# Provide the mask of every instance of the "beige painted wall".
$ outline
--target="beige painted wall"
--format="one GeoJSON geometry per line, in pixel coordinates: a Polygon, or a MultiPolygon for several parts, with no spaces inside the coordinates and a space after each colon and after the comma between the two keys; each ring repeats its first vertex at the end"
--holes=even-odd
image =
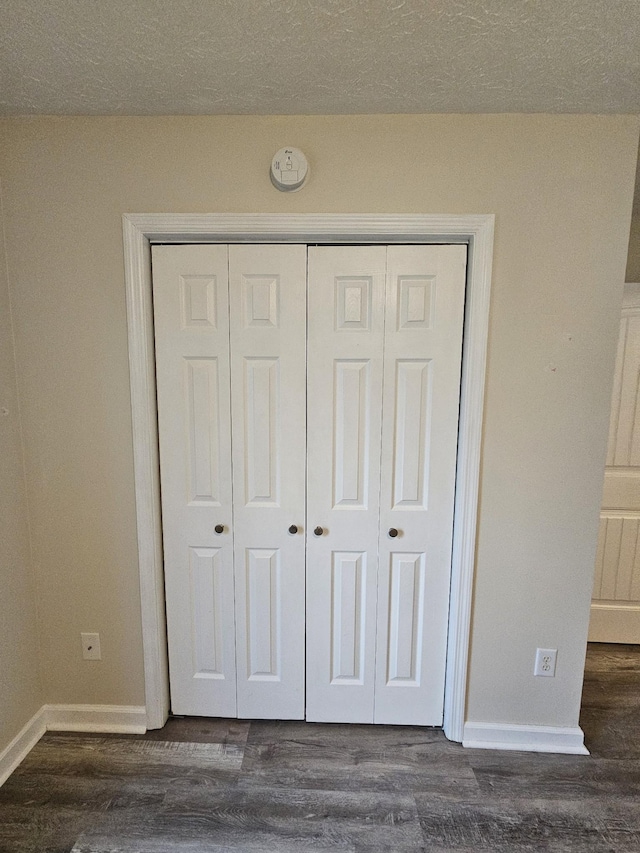
{"type": "Polygon", "coordinates": [[[50,702],[142,703],[143,689],[121,227],[122,212],[359,212],[496,213],[496,236],[468,717],[473,720],[575,726],[579,707],[616,336],[626,258],[639,123],[635,117],[537,116],[46,118],[5,120],[6,143],[0,165],[6,188],[7,238],[24,414],[28,480],[41,624],[46,699],[50,702]],[[272,154],[284,144],[300,145],[311,160],[311,180],[302,192],[287,196],[272,189],[267,173],[272,154]],[[559,648],[557,678],[532,677],[536,646],[559,648]],[[79,631],[101,631],[104,661],[90,664],[80,660],[79,631]]]}
{"type": "Polygon", "coordinates": [[[39,675],[38,640],[34,587],[29,549],[29,535],[25,483],[16,382],[16,369],[4,247],[0,222],[0,544],[0,753],[40,707],[43,702],[39,675]]]}

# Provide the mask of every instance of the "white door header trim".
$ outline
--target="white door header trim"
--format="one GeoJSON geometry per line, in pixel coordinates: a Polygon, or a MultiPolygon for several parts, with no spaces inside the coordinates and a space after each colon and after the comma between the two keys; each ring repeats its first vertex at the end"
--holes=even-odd
{"type": "Polygon", "coordinates": [[[421,215],[331,214],[177,214],[125,214],[123,218],[147,236],[151,242],[170,243],[193,242],[228,242],[233,239],[239,242],[280,242],[331,243],[335,242],[352,243],[356,240],[366,242],[468,242],[473,235],[479,234],[490,224],[493,232],[494,215],[421,215]]]}

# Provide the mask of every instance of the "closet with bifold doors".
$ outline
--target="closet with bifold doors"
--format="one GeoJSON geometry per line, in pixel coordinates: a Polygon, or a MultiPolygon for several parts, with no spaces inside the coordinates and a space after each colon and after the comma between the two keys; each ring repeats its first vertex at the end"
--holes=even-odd
{"type": "Polygon", "coordinates": [[[441,725],[443,712],[466,263],[466,245],[313,246],[284,244],[153,245],[152,266],[165,585],[172,712],[176,714],[346,722],[441,725]]]}

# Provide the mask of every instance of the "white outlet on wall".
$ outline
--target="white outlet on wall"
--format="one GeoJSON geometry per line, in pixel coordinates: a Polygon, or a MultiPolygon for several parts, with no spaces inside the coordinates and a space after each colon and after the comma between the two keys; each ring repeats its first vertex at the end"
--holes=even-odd
{"type": "Polygon", "coordinates": [[[81,633],[81,638],[83,658],[86,660],[101,660],[100,637],[98,633],[81,633]]]}
{"type": "Polygon", "coordinates": [[[551,677],[555,676],[557,654],[557,649],[548,649],[538,648],[536,652],[534,671],[535,676],[551,677]]]}

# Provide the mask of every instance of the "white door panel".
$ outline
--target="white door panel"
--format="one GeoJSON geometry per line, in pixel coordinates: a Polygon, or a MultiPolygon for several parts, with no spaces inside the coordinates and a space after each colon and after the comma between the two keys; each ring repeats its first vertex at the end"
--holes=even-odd
{"type": "Polygon", "coordinates": [[[466,262],[466,246],[389,246],[387,268],[379,554],[375,722],[438,725],[442,723],[451,555],[466,262]]]}
{"type": "Polygon", "coordinates": [[[231,478],[230,402],[227,249],[223,246],[153,246],[153,282],[165,572],[172,711],[179,714],[236,716],[236,693],[231,478]],[[215,534],[215,525],[223,525],[223,534],[215,534]]]}
{"type": "Polygon", "coordinates": [[[373,722],[373,697],[374,693],[377,549],[379,510],[380,450],[386,247],[309,247],[309,264],[307,531],[307,719],[315,721],[373,722]],[[323,529],[321,537],[312,533],[317,526],[323,529]]]}
{"type": "Polygon", "coordinates": [[[306,246],[229,246],[234,504],[238,717],[303,719],[304,715],[305,459],[305,404],[306,246]],[[288,532],[293,524],[299,528],[296,534],[288,532]]]}

